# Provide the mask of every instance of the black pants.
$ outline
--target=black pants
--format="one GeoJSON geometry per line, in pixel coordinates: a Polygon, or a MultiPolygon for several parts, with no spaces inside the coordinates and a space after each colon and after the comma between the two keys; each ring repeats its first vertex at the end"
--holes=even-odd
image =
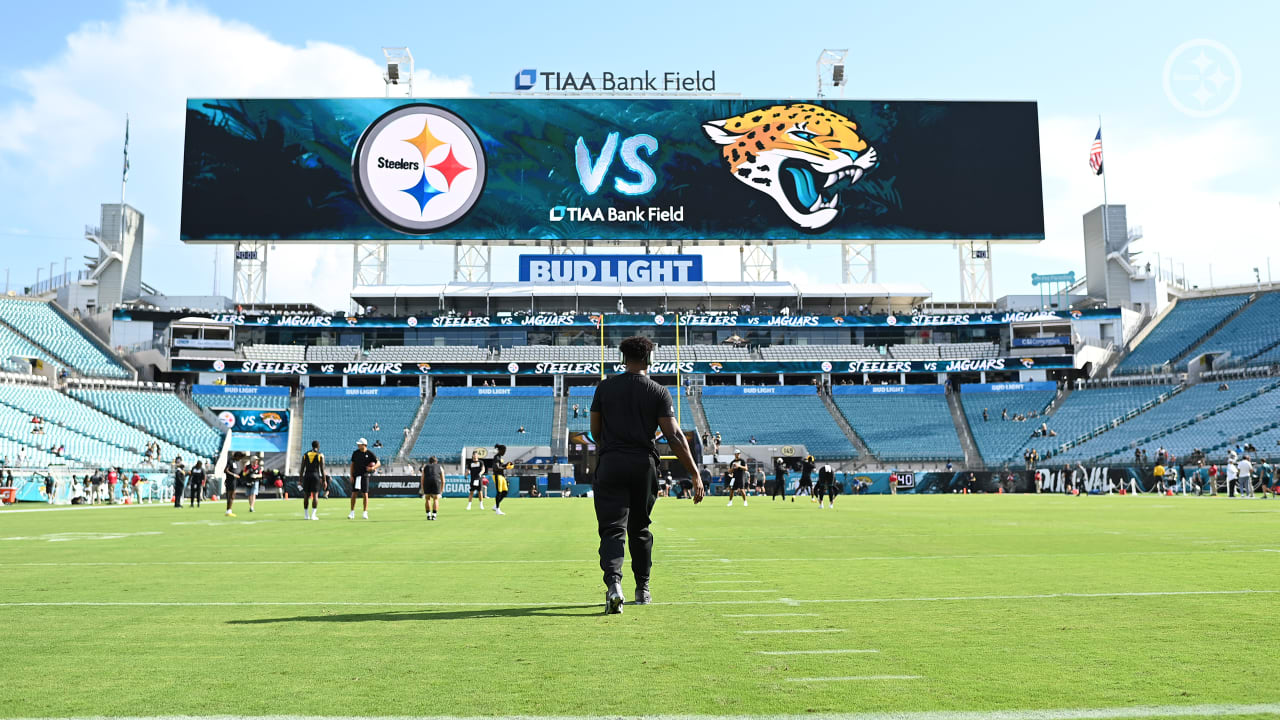
{"type": "Polygon", "coordinates": [[[175,480],[174,487],[174,503],[175,507],[181,507],[181,500],[183,497],[183,483],[175,480]]]}
{"type": "Polygon", "coordinates": [[[771,498],[779,496],[783,497],[785,500],[785,480],[781,477],[776,477],[772,487],[771,498]]]}
{"type": "Polygon", "coordinates": [[[829,498],[830,502],[834,504],[835,494],[833,486],[820,483],[817,486],[817,492],[816,496],[821,503],[827,498],[829,498]]]}
{"type": "Polygon", "coordinates": [[[199,505],[201,501],[203,486],[197,483],[189,483],[190,499],[189,505],[199,505]]]}
{"type": "Polygon", "coordinates": [[[594,504],[598,523],[600,564],[606,586],[621,582],[625,540],[629,540],[633,574],[637,584],[648,582],[650,574],[653,538],[649,530],[650,514],[655,503],[658,489],[657,471],[653,459],[646,455],[612,453],[600,459],[593,490],[594,504]]]}
{"type": "Polygon", "coordinates": [[[508,491],[504,490],[496,492],[495,503],[495,508],[500,508],[501,503],[504,498],[508,496],[508,491]]]}

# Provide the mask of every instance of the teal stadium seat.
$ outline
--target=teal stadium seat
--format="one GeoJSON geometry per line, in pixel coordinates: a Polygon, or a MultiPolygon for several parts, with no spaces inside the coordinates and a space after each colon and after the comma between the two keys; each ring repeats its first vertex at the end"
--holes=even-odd
{"type": "Polygon", "coordinates": [[[443,463],[458,463],[463,446],[491,447],[497,443],[512,446],[551,446],[554,399],[550,387],[510,388],[440,388],[433,401],[410,457],[419,463],[434,455],[443,463]],[[510,395],[480,394],[517,391],[510,395]],[[523,426],[526,433],[517,432],[523,426]]]}
{"type": "Polygon", "coordinates": [[[43,347],[77,371],[86,376],[123,379],[131,377],[124,367],[84,336],[79,329],[67,322],[49,303],[7,298],[0,298],[0,319],[7,323],[43,347]]]}
{"type": "MultiPolygon", "coordinates": [[[[959,396],[974,440],[985,463],[991,468],[1021,461],[1020,452],[1034,431],[1049,420],[1041,415],[1056,395],[1056,389],[1043,389],[1054,383],[1027,383],[1034,389],[1024,390],[982,391],[982,385],[962,385],[959,396]],[[1019,422],[1012,419],[1019,415],[1028,416],[1033,412],[1042,416],[1019,422]],[[982,415],[984,408],[988,411],[988,420],[984,421],[982,415]],[[1004,410],[1008,413],[1009,420],[1001,420],[1004,410]]],[[[1054,423],[1048,423],[1050,428],[1054,428],[1054,423]]],[[[1018,385],[1010,383],[1004,386],[1018,385]]]]}
{"type": "Polygon", "coordinates": [[[73,389],[70,394],[112,416],[170,442],[202,457],[216,457],[221,450],[224,434],[210,426],[175,395],[167,393],[123,390],[73,389]]]}
{"type": "Polygon", "coordinates": [[[845,460],[857,457],[857,452],[836,423],[812,386],[741,387],[709,386],[704,388],[701,401],[711,433],[720,433],[722,439],[721,454],[738,446],[748,446],[753,435],[762,446],[804,445],[815,458],[822,460],[845,460]],[[770,394],[774,392],[783,392],[789,394],[770,394]]]}
{"type": "Polygon", "coordinates": [[[1117,367],[1116,374],[1134,374],[1149,371],[1171,361],[1196,343],[1215,326],[1241,307],[1248,300],[1246,295],[1234,295],[1192,299],[1179,301],[1175,307],[1117,367]]]}
{"type": "Polygon", "coordinates": [[[400,396],[324,396],[323,391],[343,391],[345,388],[313,388],[306,393],[303,408],[303,448],[309,448],[312,441],[319,441],[331,465],[341,468],[345,466],[356,446],[356,441],[362,437],[368,440],[370,450],[385,464],[395,458],[403,444],[404,430],[412,424],[421,403],[416,388],[409,388],[411,394],[400,396]],[[382,441],[383,448],[373,447],[377,441],[382,441]],[[380,430],[372,430],[376,422],[380,430]]]}
{"type": "Polygon", "coordinates": [[[878,459],[889,462],[957,460],[964,457],[942,386],[835,386],[833,400],[851,426],[878,459]]]}

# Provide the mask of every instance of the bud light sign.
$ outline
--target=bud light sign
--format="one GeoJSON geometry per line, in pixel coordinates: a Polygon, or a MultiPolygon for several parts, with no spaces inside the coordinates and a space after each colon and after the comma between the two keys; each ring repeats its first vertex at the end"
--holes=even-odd
{"type": "Polygon", "coordinates": [[[677,255],[673,256],[639,255],[568,256],[562,255],[521,255],[519,259],[519,281],[524,282],[588,283],[603,284],[637,284],[703,282],[702,256],[698,255],[677,255]]]}

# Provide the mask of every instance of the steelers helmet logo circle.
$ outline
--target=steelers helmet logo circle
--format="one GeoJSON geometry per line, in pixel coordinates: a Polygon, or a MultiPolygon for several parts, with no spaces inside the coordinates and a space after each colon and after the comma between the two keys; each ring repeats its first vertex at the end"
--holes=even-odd
{"type": "Polygon", "coordinates": [[[441,230],[462,219],[472,208],[481,195],[485,181],[486,164],[483,147],[475,131],[456,114],[431,104],[411,104],[395,108],[373,121],[364,132],[356,145],[352,162],[352,178],[361,203],[372,216],[391,229],[408,234],[422,235],[441,230]]]}

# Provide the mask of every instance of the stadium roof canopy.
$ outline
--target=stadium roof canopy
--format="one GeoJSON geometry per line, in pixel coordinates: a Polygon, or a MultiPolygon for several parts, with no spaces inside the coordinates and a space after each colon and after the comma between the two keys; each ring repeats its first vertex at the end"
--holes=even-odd
{"type": "Polygon", "coordinates": [[[913,304],[930,298],[933,294],[923,285],[905,283],[829,284],[799,286],[789,282],[715,282],[658,284],[540,283],[516,282],[482,283],[455,282],[443,284],[362,286],[351,291],[354,300],[426,299],[499,298],[630,297],[713,298],[840,298],[854,301],[891,298],[913,304]]]}

